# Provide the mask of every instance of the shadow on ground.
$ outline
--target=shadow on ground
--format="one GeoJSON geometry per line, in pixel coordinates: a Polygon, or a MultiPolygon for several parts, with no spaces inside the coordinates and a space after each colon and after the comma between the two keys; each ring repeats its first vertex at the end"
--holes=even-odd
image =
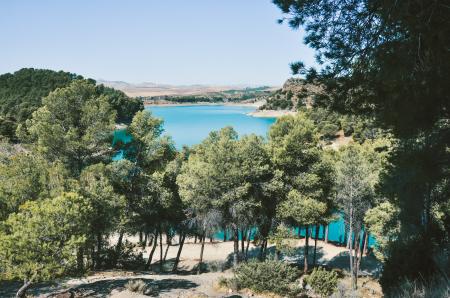
{"type": "MultiPolygon", "coordinates": [[[[361,260],[360,269],[360,275],[365,276],[369,275],[377,278],[380,274],[382,266],[380,262],[372,255],[368,256],[364,256],[361,260]]],[[[349,255],[348,251],[345,251],[336,256],[326,263],[328,267],[341,269],[349,272],[349,255]]]]}
{"type": "MultiPolygon", "coordinates": [[[[128,278],[106,279],[72,287],[71,289],[77,292],[95,292],[91,295],[95,297],[105,297],[111,293],[113,289],[122,290],[127,282],[134,279],[139,279],[145,281],[149,287],[157,289],[158,293],[162,293],[169,292],[174,289],[183,290],[194,288],[199,286],[198,284],[188,280],[182,279],[173,279],[171,278],[156,280],[149,278],[143,278],[141,277],[137,278],[132,277],[128,278]]],[[[20,283],[16,282],[2,282],[0,285],[0,297],[5,298],[13,297],[20,286],[20,283]]],[[[54,292],[60,291],[64,288],[54,287],[49,284],[38,284],[29,290],[29,294],[36,295],[48,294],[54,292]]]]}

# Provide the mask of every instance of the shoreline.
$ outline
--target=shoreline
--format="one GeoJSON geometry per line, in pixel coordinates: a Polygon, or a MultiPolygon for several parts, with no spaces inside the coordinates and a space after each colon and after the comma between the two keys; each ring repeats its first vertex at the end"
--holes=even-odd
{"type": "Polygon", "coordinates": [[[176,103],[168,102],[152,103],[144,102],[144,107],[178,107],[201,106],[225,106],[246,107],[250,107],[255,108],[255,110],[246,114],[247,116],[259,118],[277,118],[289,115],[295,115],[297,112],[289,110],[258,110],[264,103],[264,101],[259,101],[255,102],[218,102],[214,103],[208,102],[184,103],[176,103]]]}
{"type": "Polygon", "coordinates": [[[263,118],[278,118],[289,115],[295,115],[297,112],[289,110],[256,110],[254,111],[247,114],[247,115],[252,117],[263,118]]]}
{"type": "Polygon", "coordinates": [[[251,107],[258,108],[264,104],[264,102],[259,101],[257,102],[219,102],[215,103],[209,102],[184,103],[173,103],[169,102],[153,103],[144,102],[144,106],[147,107],[152,107],[150,106],[159,107],[163,107],[190,106],[232,106],[251,107]]]}

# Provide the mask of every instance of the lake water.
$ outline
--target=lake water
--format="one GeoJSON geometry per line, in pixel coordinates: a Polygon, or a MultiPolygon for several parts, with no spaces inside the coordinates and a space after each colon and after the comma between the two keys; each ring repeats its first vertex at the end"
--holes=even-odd
{"type": "Polygon", "coordinates": [[[258,118],[245,115],[256,109],[251,107],[229,106],[214,106],[157,106],[146,107],[155,116],[164,120],[164,134],[170,135],[173,139],[178,150],[184,145],[192,146],[199,143],[208,136],[211,131],[218,130],[227,126],[231,126],[238,132],[239,136],[253,133],[262,136],[266,136],[269,128],[276,120],[275,118],[258,118]]]}
{"type": "MultiPolygon", "coordinates": [[[[175,143],[177,149],[181,149],[183,145],[191,146],[200,143],[211,131],[218,130],[227,126],[231,126],[241,135],[254,133],[261,136],[266,136],[270,126],[277,120],[274,118],[258,118],[246,115],[255,109],[250,107],[228,106],[153,106],[145,108],[151,111],[153,115],[164,120],[164,134],[171,136],[175,143]]],[[[345,235],[345,226],[344,221],[341,217],[340,219],[330,224],[328,235],[330,241],[342,244],[346,242],[345,235]]],[[[119,139],[126,142],[130,140],[130,137],[126,135],[124,130],[115,132],[115,140],[119,139]]],[[[219,239],[223,239],[223,232],[219,232],[214,236],[219,239]]],[[[374,246],[375,240],[369,236],[369,245],[374,246]]],[[[319,231],[319,237],[323,238],[323,227],[319,231]]],[[[118,154],[113,159],[121,159],[123,154],[118,154]]],[[[300,235],[304,236],[305,232],[303,228],[300,235]]],[[[312,228],[311,235],[315,235],[314,228],[312,228]]]]}

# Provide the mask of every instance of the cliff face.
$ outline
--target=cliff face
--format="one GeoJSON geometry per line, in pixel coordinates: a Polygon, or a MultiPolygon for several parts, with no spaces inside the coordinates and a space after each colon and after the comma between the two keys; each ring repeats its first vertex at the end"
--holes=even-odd
{"type": "Polygon", "coordinates": [[[261,107],[261,109],[270,110],[289,110],[294,111],[298,109],[299,107],[304,106],[310,107],[314,100],[314,95],[320,93],[320,87],[316,85],[306,83],[305,79],[295,78],[290,78],[284,83],[282,88],[275,91],[266,99],[266,104],[261,107]]]}

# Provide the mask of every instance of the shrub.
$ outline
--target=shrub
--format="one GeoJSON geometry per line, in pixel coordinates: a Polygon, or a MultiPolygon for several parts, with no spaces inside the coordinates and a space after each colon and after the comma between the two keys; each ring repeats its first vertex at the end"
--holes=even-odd
{"type": "Polygon", "coordinates": [[[236,278],[230,278],[220,277],[218,280],[218,286],[224,288],[230,289],[233,291],[237,291],[239,290],[239,286],[236,278]]]}
{"type": "Polygon", "coordinates": [[[247,263],[242,264],[235,269],[235,278],[240,289],[241,288],[248,288],[256,292],[266,292],[264,291],[275,293],[281,295],[294,295],[294,282],[299,276],[299,271],[295,268],[290,266],[286,263],[278,261],[269,260],[264,262],[251,261],[247,263]]]}
{"type": "Polygon", "coordinates": [[[391,291],[386,297],[397,297],[401,298],[414,297],[450,297],[450,285],[445,279],[441,278],[436,278],[424,284],[422,281],[414,281],[406,279],[401,282],[398,287],[391,291]]]}
{"type": "Polygon", "coordinates": [[[338,131],[339,131],[339,127],[333,123],[325,122],[321,128],[320,131],[323,136],[326,140],[334,139],[335,138],[338,131]]]}
{"type": "Polygon", "coordinates": [[[228,263],[223,261],[210,261],[204,263],[206,268],[206,271],[211,272],[221,272],[225,271],[228,267],[228,263]]]}
{"type": "Polygon", "coordinates": [[[328,271],[323,268],[315,268],[309,276],[305,278],[306,283],[310,285],[315,292],[323,297],[327,297],[333,294],[337,288],[338,280],[338,275],[336,271],[328,271]]]}
{"type": "Polygon", "coordinates": [[[130,291],[133,292],[141,294],[143,294],[147,291],[148,287],[146,283],[141,279],[134,279],[129,281],[125,284],[125,288],[130,291]]]}

